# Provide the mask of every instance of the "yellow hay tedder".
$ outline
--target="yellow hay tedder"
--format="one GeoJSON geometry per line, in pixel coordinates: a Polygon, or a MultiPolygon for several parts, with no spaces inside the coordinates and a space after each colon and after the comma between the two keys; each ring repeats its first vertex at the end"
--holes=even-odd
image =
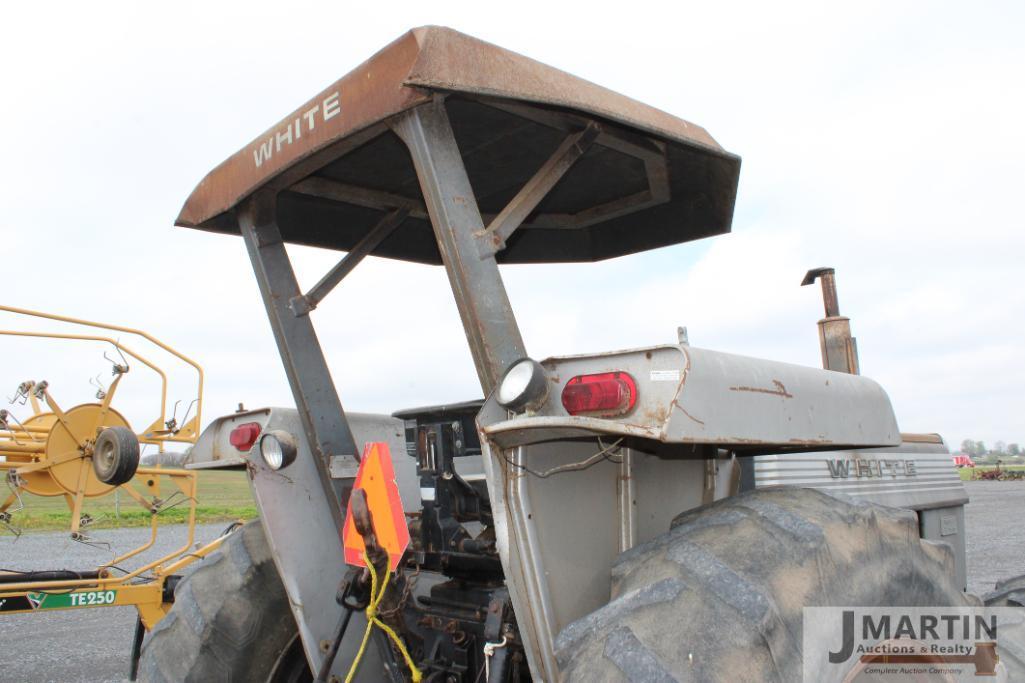
{"type": "Polygon", "coordinates": [[[144,331],[1,305],[2,312],[141,337],[191,367],[197,375],[196,394],[179,423],[176,412],[168,418],[168,377],[161,367],[112,336],[0,329],[0,335],[107,343],[116,357],[111,359],[113,379],[107,387],[99,386],[95,401],[68,407],[57,402],[46,379],[21,382],[11,400],[12,408],[0,410],[0,472],[8,489],[0,495],[0,531],[19,536],[18,513],[23,507],[23,495],[63,497],[70,511],[70,538],[89,544],[88,528],[93,519],[82,510],[85,500],[122,492],[149,513],[151,532],[147,543],[113,556],[109,562],[84,570],[48,568],[30,571],[0,570],[0,613],[115,605],[135,605],[139,614],[135,656],[145,629],[151,629],[170,609],[176,576],[184,567],[216,550],[224,536],[194,550],[197,497],[197,472],[163,465],[159,456],[152,465],[140,464],[141,445],[151,445],[161,455],[169,443],[196,444],[202,413],[203,370],[197,363],[144,331]],[[137,432],[113,405],[120,384],[136,362],[158,374],[161,386],[160,413],[145,429],[137,432]],[[188,506],[187,540],[179,549],[151,560],[146,553],[156,545],[161,513],[178,506],[188,506]],[[135,568],[121,569],[129,559],[135,568]],[[20,406],[25,410],[21,417],[14,413],[20,406]]]}

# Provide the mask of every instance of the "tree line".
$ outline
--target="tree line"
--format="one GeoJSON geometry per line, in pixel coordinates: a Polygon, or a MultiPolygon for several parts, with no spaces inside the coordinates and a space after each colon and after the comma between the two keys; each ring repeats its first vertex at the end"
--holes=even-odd
{"type": "Polygon", "coordinates": [[[1003,441],[996,441],[992,448],[988,448],[984,442],[970,439],[964,439],[961,444],[961,451],[966,454],[980,457],[985,456],[1020,456],[1024,454],[1018,443],[1012,443],[1008,444],[1003,441]]]}

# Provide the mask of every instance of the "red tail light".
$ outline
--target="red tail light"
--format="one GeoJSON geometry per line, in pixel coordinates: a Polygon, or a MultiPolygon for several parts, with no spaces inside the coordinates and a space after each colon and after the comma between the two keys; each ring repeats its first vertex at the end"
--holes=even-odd
{"type": "Polygon", "coordinates": [[[236,427],[230,432],[229,441],[231,445],[241,452],[248,452],[255,443],[261,431],[261,424],[254,422],[242,424],[236,427]]]}
{"type": "Polygon", "coordinates": [[[572,415],[586,415],[600,417],[612,417],[625,414],[634,408],[637,397],[636,382],[632,376],[624,372],[612,372],[597,374],[576,376],[568,381],[562,392],[561,399],[565,410],[572,415]]]}

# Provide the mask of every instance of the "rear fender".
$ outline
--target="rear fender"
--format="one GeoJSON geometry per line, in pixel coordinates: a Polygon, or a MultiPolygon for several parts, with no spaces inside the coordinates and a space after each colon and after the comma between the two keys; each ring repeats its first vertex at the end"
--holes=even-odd
{"type": "MultiPolygon", "coordinates": [[[[333,639],[342,611],[333,598],[347,568],[343,557],[342,542],[318,478],[318,471],[307,443],[297,410],[288,408],[265,408],[223,417],[215,421],[203,433],[192,452],[191,468],[246,468],[253,493],[275,564],[285,587],[311,669],[317,672],[325,655],[320,643],[333,639]],[[230,431],[244,424],[256,422],[262,431],[281,430],[291,433],[297,441],[298,454],[294,462],[277,471],[269,469],[260,455],[258,443],[244,454],[230,444],[230,431]]],[[[354,413],[346,413],[358,445],[371,441],[388,443],[404,509],[410,511],[420,509],[419,484],[413,459],[407,455],[403,422],[390,416],[354,413]]],[[[358,649],[366,624],[364,614],[358,613],[353,616],[332,668],[332,674],[343,678],[358,649]]],[[[357,681],[380,681],[383,676],[377,647],[367,648],[357,681]]],[[[355,474],[347,456],[331,464],[332,476],[351,479],[355,474]]]]}
{"type": "Polygon", "coordinates": [[[674,344],[586,356],[555,357],[541,362],[549,382],[547,396],[535,410],[516,414],[500,406],[492,394],[477,417],[499,551],[532,672],[540,680],[558,680],[560,674],[553,647],[554,637],[568,624],[608,602],[611,589],[611,567],[618,554],[668,531],[671,518],[683,511],[739,491],[741,469],[736,455],[789,454],[811,451],[897,446],[902,441],[890,401],[880,385],[865,377],[674,344]],[[629,372],[636,387],[636,401],[621,416],[570,415],[560,399],[569,380],[579,375],[629,372]],[[554,467],[573,467],[551,474],[554,467]]]}

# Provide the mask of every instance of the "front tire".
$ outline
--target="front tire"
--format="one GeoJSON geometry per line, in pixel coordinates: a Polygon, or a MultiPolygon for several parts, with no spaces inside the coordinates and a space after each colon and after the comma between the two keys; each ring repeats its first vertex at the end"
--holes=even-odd
{"type": "Polygon", "coordinates": [[[556,639],[556,652],[565,681],[793,681],[802,679],[802,607],[807,606],[912,606],[972,604],[955,583],[952,551],[948,546],[920,540],[916,513],[828,495],[812,489],[782,488],[753,491],[689,511],[675,518],[670,532],[621,554],[613,568],[613,599],[607,605],[566,627],[556,639]]]}
{"type": "Polygon", "coordinates": [[[219,549],[206,558],[176,586],[174,604],[169,614],[156,625],[143,644],[138,679],[150,683],[254,681],[269,681],[297,683],[311,679],[288,598],[275,566],[260,520],[247,523],[228,537],[219,549]]]}

